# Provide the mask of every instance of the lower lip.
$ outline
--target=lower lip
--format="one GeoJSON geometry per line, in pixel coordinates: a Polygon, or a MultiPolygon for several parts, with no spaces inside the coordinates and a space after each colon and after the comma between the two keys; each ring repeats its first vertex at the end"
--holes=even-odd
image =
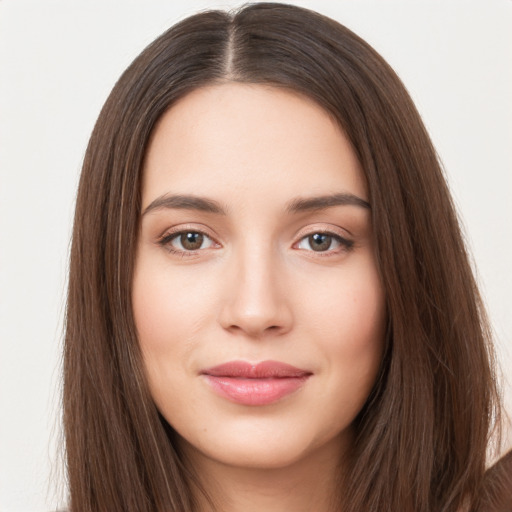
{"type": "Polygon", "coordinates": [[[205,375],[206,379],[216,393],[225,398],[238,404],[254,406],[271,404],[293,393],[301,388],[309,376],[276,378],[237,378],[217,376],[205,375]]]}

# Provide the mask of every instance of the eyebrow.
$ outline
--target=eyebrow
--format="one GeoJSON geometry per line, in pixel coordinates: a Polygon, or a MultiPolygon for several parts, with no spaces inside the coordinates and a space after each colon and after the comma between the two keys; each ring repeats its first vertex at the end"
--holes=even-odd
{"type": "MultiPolygon", "coordinates": [[[[207,198],[191,195],[171,195],[165,194],[157,198],[148,205],[142,213],[142,217],[153,210],[164,209],[175,209],[196,210],[219,215],[226,215],[226,209],[217,201],[207,198]]],[[[321,210],[337,206],[358,206],[366,209],[370,209],[370,204],[362,198],[350,193],[338,193],[328,195],[306,198],[295,198],[287,205],[286,209],[287,213],[297,213],[307,211],[321,210]]]]}
{"type": "Polygon", "coordinates": [[[226,215],[226,210],[216,201],[202,197],[190,195],[164,195],[157,198],[148,205],[143,211],[142,216],[154,210],[161,209],[177,209],[196,210],[221,215],[226,215]]]}
{"type": "Polygon", "coordinates": [[[371,209],[369,202],[351,193],[337,193],[333,194],[308,198],[298,198],[291,201],[287,208],[287,213],[296,213],[306,211],[322,210],[336,206],[357,206],[367,209],[371,209]]]}

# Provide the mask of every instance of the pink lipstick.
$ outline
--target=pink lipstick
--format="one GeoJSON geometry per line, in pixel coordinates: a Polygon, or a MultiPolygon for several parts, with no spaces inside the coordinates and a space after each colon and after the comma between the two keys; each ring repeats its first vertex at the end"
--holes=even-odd
{"type": "Polygon", "coordinates": [[[214,391],[221,396],[233,402],[243,405],[267,405],[275,402],[299,389],[312,374],[311,372],[297,368],[288,364],[275,361],[264,361],[255,365],[242,361],[233,361],[200,371],[214,391]]]}

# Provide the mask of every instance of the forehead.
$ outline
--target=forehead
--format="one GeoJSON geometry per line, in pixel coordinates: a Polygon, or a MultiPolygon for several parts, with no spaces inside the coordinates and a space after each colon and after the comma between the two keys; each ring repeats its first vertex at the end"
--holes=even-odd
{"type": "Polygon", "coordinates": [[[294,92],[276,87],[250,84],[227,83],[197,89],[183,98],[163,115],[153,132],[146,154],[143,182],[143,206],[162,193],[194,193],[198,195],[217,197],[225,202],[238,198],[279,202],[295,196],[348,192],[367,198],[366,185],[359,163],[350,144],[335,121],[315,102],[294,92]]]}

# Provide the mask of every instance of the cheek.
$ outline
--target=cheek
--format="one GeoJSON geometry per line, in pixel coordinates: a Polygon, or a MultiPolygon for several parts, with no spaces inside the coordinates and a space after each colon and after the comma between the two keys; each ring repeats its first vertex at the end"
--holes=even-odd
{"type": "Polygon", "coordinates": [[[180,372],[187,364],[187,356],[193,349],[194,327],[194,316],[198,311],[197,296],[194,302],[189,297],[195,294],[191,287],[180,281],[178,274],[154,261],[148,261],[143,257],[138,260],[132,287],[132,299],[134,319],[149,387],[154,400],[160,411],[165,412],[169,405],[179,405],[180,389],[180,372]],[[183,294],[182,290],[192,292],[183,294]],[[168,396],[171,389],[172,395],[168,396]]]}
{"type": "Polygon", "coordinates": [[[179,375],[181,369],[187,365],[188,354],[193,350],[194,326],[194,316],[198,310],[197,300],[193,304],[188,293],[182,293],[181,290],[190,291],[191,286],[187,286],[176,279],[176,275],[156,264],[148,264],[142,259],[138,264],[133,282],[132,299],[134,318],[148,382],[152,396],[161,411],[170,389],[179,391],[179,383],[176,379],[179,375]]]}
{"type": "Polygon", "coordinates": [[[383,354],[386,324],[386,311],[384,295],[379,276],[372,260],[368,263],[344,269],[341,273],[323,284],[324,292],[320,294],[311,294],[304,303],[301,316],[308,319],[309,337],[316,340],[328,368],[329,382],[326,392],[334,393],[344,405],[349,404],[355,415],[364,403],[375,381],[383,354]]]}
{"type": "Polygon", "coordinates": [[[143,261],[138,264],[133,283],[132,301],[135,321],[142,349],[145,353],[152,352],[162,353],[185,350],[190,343],[200,325],[200,321],[212,308],[211,294],[205,293],[204,283],[183,272],[178,272],[155,265],[145,265],[143,261]]]}
{"type": "Polygon", "coordinates": [[[199,280],[197,270],[193,266],[176,268],[165,261],[166,256],[143,253],[137,262],[132,288],[133,313],[149,388],[156,405],[168,420],[182,414],[183,410],[192,410],[193,405],[188,396],[190,390],[186,383],[197,371],[197,353],[201,351],[205,341],[212,339],[211,327],[217,314],[219,289],[222,285],[222,273],[215,270],[203,271],[199,280]]]}
{"type": "Polygon", "coordinates": [[[303,298],[300,316],[307,319],[310,326],[318,333],[323,333],[320,339],[333,341],[333,349],[345,347],[363,351],[381,343],[384,336],[386,313],[384,294],[379,276],[372,259],[339,269],[339,273],[332,273],[323,280],[318,281],[313,293],[306,294],[302,293],[303,298]]]}

